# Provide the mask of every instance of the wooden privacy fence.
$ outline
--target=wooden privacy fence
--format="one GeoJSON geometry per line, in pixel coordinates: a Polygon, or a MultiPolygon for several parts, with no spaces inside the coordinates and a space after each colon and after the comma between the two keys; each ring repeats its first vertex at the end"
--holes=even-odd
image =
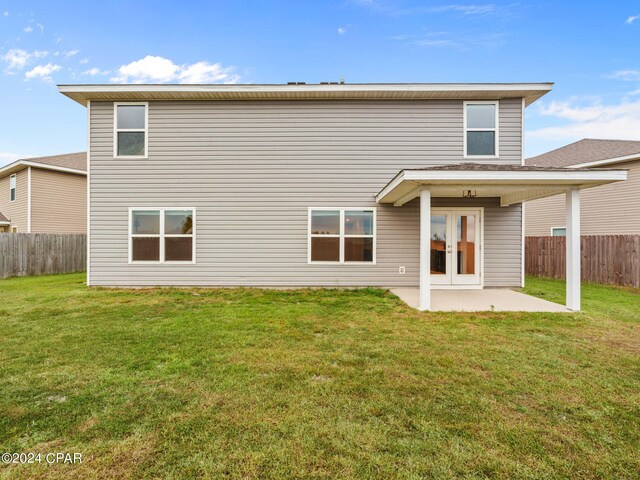
{"type": "Polygon", "coordinates": [[[86,258],[87,240],[85,234],[56,234],[34,233],[0,233],[0,278],[7,278],[13,276],[38,275],[45,274],[78,272],[86,270],[86,258]]]}
{"type": "MultiPolygon", "coordinates": [[[[597,283],[640,287],[640,235],[596,235],[581,237],[581,280],[597,283]]],[[[564,279],[566,262],[565,237],[555,236],[543,236],[539,237],[525,237],[525,272],[530,275],[551,277],[564,279]]]]}

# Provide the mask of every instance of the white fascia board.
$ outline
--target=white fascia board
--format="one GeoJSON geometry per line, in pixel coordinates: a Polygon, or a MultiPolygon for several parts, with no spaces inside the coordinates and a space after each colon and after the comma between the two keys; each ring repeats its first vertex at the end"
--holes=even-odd
{"type": "Polygon", "coordinates": [[[376,195],[376,201],[379,203],[398,186],[404,182],[412,182],[417,185],[421,183],[466,183],[490,185],[503,184],[520,184],[524,183],[533,184],[538,188],[545,186],[579,186],[591,182],[613,182],[626,180],[628,172],[624,170],[562,171],[471,171],[403,170],[386,186],[376,195]]]}
{"type": "Polygon", "coordinates": [[[636,160],[640,160],[640,153],[630,155],[617,157],[589,162],[569,166],[566,168],[585,168],[626,162],[636,160]]]}
{"type": "Polygon", "coordinates": [[[86,171],[70,168],[47,164],[40,163],[27,160],[19,160],[0,169],[0,176],[5,174],[22,169],[18,167],[29,167],[29,166],[43,169],[56,171],[75,174],[87,176],[87,172],[86,171]]]}
{"type": "Polygon", "coordinates": [[[307,84],[300,85],[260,84],[239,85],[235,84],[201,84],[197,85],[175,84],[118,84],[58,85],[59,91],[63,93],[80,93],[111,92],[115,93],[130,92],[228,92],[232,93],[253,92],[331,92],[335,91],[348,92],[368,91],[373,92],[470,92],[497,92],[506,91],[511,92],[539,90],[544,91],[551,91],[553,83],[519,83],[505,84],[483,83],[476,84],[468,83],[399,84],[389,83],[385,84],[307,84]]]}
{"type": "Polygon", "coordinates": [[[621,181],[627,179],[627,171],[623,170],[568,171],[546,171],[540,172],[532,171],[428,171],[404,170],[403,180],[420,181],[480,181],[484,182],[529,181],[537,182],[572,181],[578,183],[584,181],[621,181]]]}

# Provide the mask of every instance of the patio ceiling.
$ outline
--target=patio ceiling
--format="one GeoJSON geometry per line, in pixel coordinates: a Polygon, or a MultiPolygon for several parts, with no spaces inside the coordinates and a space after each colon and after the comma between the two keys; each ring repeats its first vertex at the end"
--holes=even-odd
{"type": "Polygon", "coordinates": [[[401,170],[377,195],[376,202],[401,206],[419,196],[420,192],[423,188],[429,188],[432,197],[499,197],[503,206],[555,195],[573,188],[581,189],[593,187],[627,179],[627,170],[618,170],[533,167],[529,166],[464,163],[451,166],[401,170]]]}

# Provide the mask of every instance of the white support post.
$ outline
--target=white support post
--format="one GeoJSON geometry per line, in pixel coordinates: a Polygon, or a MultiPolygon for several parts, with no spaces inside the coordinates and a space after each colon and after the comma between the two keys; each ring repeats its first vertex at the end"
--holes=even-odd
{"type": "Polygon", "coordinates": [[[430,263],[430,258],[431,252],[430,243],[431,233],[430,229],[431,225],[431,193],[429,189],[423,188],[420,192],[420,285],[420,302],[419,309],[423,311],[430,310],[431,306],[430,301],[431,297],[430,295],[431,291],[430,272],[431,268],[430,263]]]}
{"type": "Polygon", "coordinates": [[[566,305],[570,310],[579,311],[581,307],[581,263],[580,240],[581,236],[580,231],[580,191],[576,188],[572,188],[566,192],[566,305]]]}

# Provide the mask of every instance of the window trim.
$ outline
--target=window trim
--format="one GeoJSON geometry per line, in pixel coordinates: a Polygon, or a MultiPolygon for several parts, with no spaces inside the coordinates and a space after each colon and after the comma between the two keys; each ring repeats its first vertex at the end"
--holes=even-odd
{"type": "Polygon", "coordinates": [[[114,158],[133,159],[148,159],[148,122],[149,102],[114,102],[113,123],[113,152],[114,158]],[[141,129],[118,129],[118,106],[145,106],[145,126],[144,131],[145,136],[144,147],[144,155],[118,155],[118,132],[144,132],[141,129]]]}
{"type": "Polygon", "coordinates": [[[9,182],[10,190],[10,203],[16,202],[17,198],[17,174],[12,174],[11,173],[9,182]],[[11,186],[11,185],[13,181],[13,186],[11,186]]]}
{"type": "Polygon", "coordinates": [[[196,234],[197,232],[196,207],[147,207],[129,207],[128,216],[128,263],[136,265],[139,264],[145,264],[156,265],[160,264],[179,265],[187,265],[196,264],[196,234]],[[192,210],[192,234],[164,234],[165,219],[165,211],[175,211],[178,210],[192,210]],[[192,261],[183,261],[165,260],[165,237],[188,237],[192,238],[192,261]],[[160,215],[159,234],[132,234],[132,213],[139,210],[158,211],[160,215]],[[159,245],[160,251],[159,260],[132,260],[133,238],[160,238],[159,245]]]}
{"type": "Polygon", "coordinates": [[[308,214],[307,239],[307,263],[315,265],[376,265],[377,261],[377,207],[308,207],[308,214]],[[361,235],[345,234],[344,222],[346,211],[365,211],[373,213],[373,233],[370,235],[361,235]],[[340,234],[311,234],[312,222],[312,211],[335,211],[340,213],[340,234]],[[339,238],[339,261],[313,261],[311,257],[312,249],[312,237],[339,238]],[[372,261],[345,261],[345,238],[373,238],[373,250],[372,261]]]}
{"type": "Polygon", "coordinates": [[[499,158],[499,100],[492,100],[486,101],[481,100],[477,101],[463,101],[463,159],[494,159],[499,158]],[[495,128],[467,128],[467,109],[468,105],[495,105],[495,128]],[[494,147],[495,155],[469,155],[467,152],[467,134],[469,131],[490,132],[495,132],[494,141],[494,147]]]}
{"type": "Polygon", "coordinates": [[[564,229],[565,231],[565,235],[564,235],[566,238],[566,226],[554,226],[550,227],[550,236],[562,236],[560,235],[554,235],[554,230],[559,229],[564,229]]]}

